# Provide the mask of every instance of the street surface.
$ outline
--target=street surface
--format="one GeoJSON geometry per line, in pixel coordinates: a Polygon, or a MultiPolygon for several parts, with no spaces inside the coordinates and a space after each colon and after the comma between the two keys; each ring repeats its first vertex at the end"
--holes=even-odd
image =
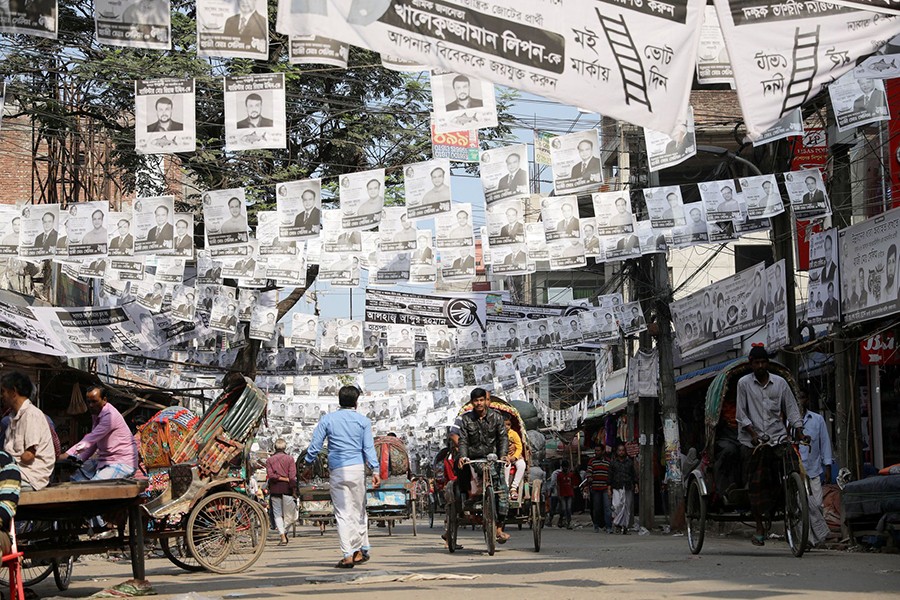
{"type": "MultiPolygon", "coordinates": [[[[445,550],[437,521],[433,530],[421,525],[415,538],[408,524],[397,527],[389,538],[385,529],[371,528],[372,561],[348,571],[332,568],[339,558],[337,539],[333,527],[322,536],[312,527],[301,528],[287,547],[277,547],[277,535],[270,533],[267,549],[257,564],[247,572],[236,575],[183,572],[162,557],[147,560],[147,577],[162,599],[171,599],[190,592],[211,598],[279,599],[312,596],[324,598],[429,599],[535,598],[558,600],[573,598],[672,598],[732,598],[741,600],[763,598],[897,598],[900,587],[900,555],[825,550],[810,552],[800,559],[794,558],[784,541],[768,541],[764,548],[753,547],[748,539],[708,534],[700,556],[691,556],[685,537],[660,534],[623,536],[594,533],[590,526],[574,530],[545,527],[542,552],[533,553],[531,530],[511,528],[512,539],[491,557],[486,554],[480,530],[459,532],[463,549],[452,555],[445,550]],[[402,573],[478,575],[474,580],[310,583],[306,578],[372,576],[380,572],[394,575],[402,573]]],[[[33,588],[42,597],[84,597],[130,578],[130,566],[94,556],[76,563],[70,590],[58,593],[51,577],[33,588]]]]}

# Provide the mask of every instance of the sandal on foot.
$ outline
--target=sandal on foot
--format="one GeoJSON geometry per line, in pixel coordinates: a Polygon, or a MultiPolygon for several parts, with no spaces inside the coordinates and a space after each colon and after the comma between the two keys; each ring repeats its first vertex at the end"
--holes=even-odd
{"type": "Polygon", "coordinates": [[[765,540],[764,536],[760,535],[754,535],[751,539],[752,544],[755,546],[764,546],[765,542],[765,540]]]}
{"type": "Polygon", "coordinates": [[[364,563],[370,560],[370,556],[368,553],[358,552],[353,555],[353,564],[359,564],[364,563]]]}
{"type": "Polygon", "coordinates": [[[497,543],[501,544],[505,544],[510,538],[510,534],[501,533],[503,534],[498,534],[496,538],[497,543]]]}
{"type": "Polygon", "coordinates": [[[346,569],[351,569],[354,567],[354,563],[351,558],[351,562],[344,562],[344,560],[339,561],[335,566],[335,568],[346,569]]]}

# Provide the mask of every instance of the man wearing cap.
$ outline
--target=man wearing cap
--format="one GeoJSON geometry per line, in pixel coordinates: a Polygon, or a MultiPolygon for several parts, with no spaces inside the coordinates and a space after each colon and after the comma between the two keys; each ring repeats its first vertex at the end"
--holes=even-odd
{"type": "Polygon", "coordinates": [[[738,425],[738,438],[748,455],[748,488],[752,513],[756,522],[756,534],[752,539],[753,545],[762,546],[765,538],[764,517],[773,507],[774,500],[781,492],[780,467],[783,452],[790,451],[793,460],[798,460],[790,447],[784,444],[771,445],[767,442],[777,442],[788,435],[782,415],[786,415],[788,423],[793,427],[797,438],[804,438],[802,419],[797,402],[786,379],[768,371],[769,354],[761,344],[752,347],[748,357],[752,372],[740,378],[737,385],[737,398],[736,417],[738,425]]]}

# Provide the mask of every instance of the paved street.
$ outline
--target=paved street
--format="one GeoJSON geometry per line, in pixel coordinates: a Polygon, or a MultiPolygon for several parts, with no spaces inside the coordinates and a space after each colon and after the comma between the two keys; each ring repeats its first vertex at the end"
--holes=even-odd
{"type": "MultiPolygon", "coordinates": [[[[479,531],[464,530],[459,538],[465,547],[453,556],[444,549],[438,528],[421,530],[415,538],[408,526],[399,526],[390,538],[384,529],[372,529],[373,561],[346,572],[331,567],[339,559],[334,529],[321,536],[311,528],[303,528],[287,547],[277,547],[272,536],[264,555],[251,571],[239,575],[191,574],[179,570],[162,557],[148,560],[148,579],[166,600],[191,591],[214,598],[293,598],[301,594],[322,597],[424,598],[441,594],[448,598],[542,598],[556,600],[571,598],[598,598],[599,591],[611,598],[656,598],[669,597],[750,599],[776,597],[808,597],[823,598],[896,597],[900,584],[900,555],[823,551],[814,551],[799,559],[793,558],[784,542],[771,541],[763,548],[754,548],[746,538],[708,536],[701,556],[691,556],[684,537],[659,534],[619,536],[594,533],[589,527],[572,531],[546,528],[542,553],[533,553],[531,531],[512,529],[513,539],[489,558],[479,531]],[[459,580],[312,584],[307,578],[373,575],[380,573],[455,574],[477,575],[472,581],[459,580]]],[[[83,597],[130,578],[129,565],[94,558],[76,564],[72,585],[63,597],[83,597]]],[[[44,599],[57,593],[52,578],[34,588],[44,599]]]]}

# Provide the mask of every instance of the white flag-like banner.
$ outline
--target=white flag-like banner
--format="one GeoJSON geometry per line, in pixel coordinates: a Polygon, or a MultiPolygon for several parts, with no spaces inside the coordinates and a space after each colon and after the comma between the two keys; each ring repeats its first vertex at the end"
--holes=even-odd
{"type": "Polygon", "coordinates": [[[816,95],[823,87],[853,68],[858,58],[867,56],[900,32],[900,22],[893,17],[867,12],[874,9],[867,3],[853,3],[869,10],[858,10],[834,4],[811,1],[778,3],[767,0],[714,0],[733,68],[738,95],[749,137],[755,139],[771,128],[777,122],[816,95]]]}
{"type": "Polygon", "coordinates": [[[436,2],[409,0],[376,3],[327,0],[315,4],[280,0],[276,31],[290,35],[321,35],[395,57],[526,91],[659,131],[673,132],[686,111],[704,5],[704,0],[655,0],[647,2],[607,0],[585,1],[498,0],[481,4],[463,0],[436,2]]]}

